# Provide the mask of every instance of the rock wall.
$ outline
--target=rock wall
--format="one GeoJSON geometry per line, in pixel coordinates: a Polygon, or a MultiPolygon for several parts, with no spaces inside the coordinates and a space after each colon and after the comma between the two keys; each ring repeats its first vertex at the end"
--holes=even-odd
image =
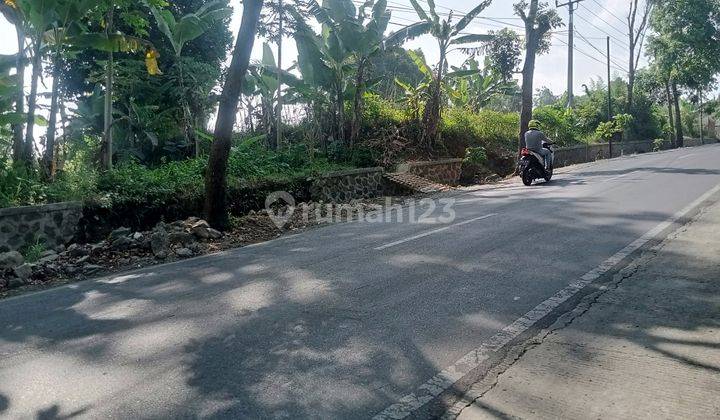
{"type": "Polygon", "coordinates": [[[44,244],[46,248],[53,248],[59,245],[64,245],[72,241],[76,234],[79,222],[82,215],[82,204],[78,202],[68,202],[38,206],[17,207],[0,209],[0,252],[21,250],[38,242],[44,244]]]}
{"type": "Polygon", "coordinates": [[[366,168],[325,174],[317,178],[313,179],[310,189],[311,198],[316,201],[343,203],[356,199],[377,197],[385,194],[385,184],[383,176],[384,172],[380,166],[375,168],[366,168]]]}
{"type": "Polygon", "coordinates": [[[423,162],[409,162],[398,166],[397,172],[408,173],[439,183],[453,186],[459,183],[462,170],[462,159],[446,159],[442,160],[423,162]]]}
{"type": "MultiPolygon", "coordinates": [[[[606,159],[610,156],[610,147],[609,143],[597,143],[599,144],[583,145],[557,149],[555,156],[555,167],[561,167],[576,164],[597,161],[595,160],[606,159]]],[[[646,153],[654,151],[656,147],[654,141],[632,141],[628,142],[614,142],[612,153],[613,157],[617,157],[630,154],[642,153],[646,153]]],[[[670,149],[672,145],[669,141],[665,141],[660,148],[662,150],[670,149]]]]}
{"type": "MultiPolygon", "coordinates": [[[[557,149],[555,156],[555,167],[561,167],[576,164],[590,162],[601,159],[605,159],[610,156],[609,143],[599,143],[586,146],[583,145],[557,149]]],[[[656,151],[657,146],[654,141],[647,141],[613,142],[613,157],[639,153],[646,153],[656,151]]],[[[702,142],[700,139],[684,138],[684,147],[695,147],[703,145],[719,143],[717,139],[706,139],[702,142]]],[[[658,150],[665,150],[672,149],[672,143],[668,140],[664,140],[658,150]]]]}

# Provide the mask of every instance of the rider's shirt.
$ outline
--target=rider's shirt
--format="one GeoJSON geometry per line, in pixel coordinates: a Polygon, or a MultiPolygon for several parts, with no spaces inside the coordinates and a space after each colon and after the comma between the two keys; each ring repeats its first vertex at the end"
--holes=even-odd
{"type": "Polygon", "coordinates": [[[549,143],[548,139],[542,131],[536,130],[530,130],[526,132],[525,137],[526,148],[537,153],[543,153],[543,143],[549,143]]]}

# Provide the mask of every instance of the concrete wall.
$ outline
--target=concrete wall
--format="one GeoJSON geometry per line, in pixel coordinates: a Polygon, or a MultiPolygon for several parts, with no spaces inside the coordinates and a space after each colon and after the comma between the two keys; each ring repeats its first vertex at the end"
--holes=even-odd
{"type": "Polygon", "coordinates": [[[78,202],[69,202],[37,206],[17,207],[0,209],[0,252],[12,250],[20,250],[39,241],[48,248],[71,242],[76,235],[79,222],[82,215],[82,204],[78,202]]]}
{"type": "Polygon", "coordinates": [[[343,203],[356,199],[377,197],[383,195],[385,191],[385,184],[383,176],[384,171],[381,167],[350,170],[325,174],[313,180],[310,188],[311,198],[317,201],[343,203]]]}
{"type": "MultiPolygon", "coordinates": [[[[561,167],[576,164],[590,162],[602,159],[607,159],[610,155],[610,147],[609,143],[597,143],[599,144],[584,145],[562,148],[556,150],[555,159],[555,167],[561,167]]],[[[632,141],[630,142],[614,142],[612,151],[613,157],[618,157],[624,155],[640,153],[646,153],[654,151],[656,147],[654,141],[632,141]]],[[[671,143],[666,141],[660,146],[660,150],[665,150],[671,148],[671,143]]]]}
{"type": "Polygon", "coordinates": [[[449,185],[457,185],[460,179],[463,159],[443,159],[443,160],[420,162],[409,162],[398,166],[397,172],[410,173],[438,183],[449,185]]]}

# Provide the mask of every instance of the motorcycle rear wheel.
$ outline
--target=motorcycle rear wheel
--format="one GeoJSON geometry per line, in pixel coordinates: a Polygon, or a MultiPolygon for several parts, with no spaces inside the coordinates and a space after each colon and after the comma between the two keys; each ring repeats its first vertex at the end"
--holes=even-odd
{"type": "Polygon", "coordinates": [[[546,175],[544,178],[546,182],[550,182],[553,176],[554,168],[550,168],[547,172],[546,170],[546,175]]]}
{"type": "Polygon", "coordinates": [[[521,175],[522,181],[525,186],[531,186],[534,180],[531,173],[530,169],[528,168],[523,171],[521,175]]]}

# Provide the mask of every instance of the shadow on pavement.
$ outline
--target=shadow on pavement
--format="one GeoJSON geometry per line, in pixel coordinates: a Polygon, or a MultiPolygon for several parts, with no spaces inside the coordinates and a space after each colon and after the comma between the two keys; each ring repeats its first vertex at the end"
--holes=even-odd
{"type": "MultiPolygon", "coordinates": [[[[640,221],[657,223],[668,216],[659,212],[625,214],[620,211],[598,213],[593,198],[545,198],[536,210],[555,217],[537,223],[533,229],[507,229],[513,218],[502,215],[449,255],[442,255],[440,249],[416,244],[376,254],[369,248],[357,249],[355,254],[319,259],[315,251],[334,246],[321,229],[289,243],[281,243],[165,266],[0,302],[0,352],[6,355],[0,365],[0,378],[47,378],[34,397],[42,418],[96,417],[139,412],[148,417],[273,418],[367,418],[411,392],[444,367],[439,360],[455,360],[538,303],[534,299],[566,285],[589,260],[600,259],[638,236],[632,228],[640,221]],[[588,236],[593,238],[594,251],[586,250],[588,236]],[[62,416],[60,407],[67,407],[72,414],[62,416]],[[613,230],[599,231],[597,226],[613,226],[613,230]]],[[[17,382],[0,382],[0,414],[10,406],[11,399],[22,391],[17,382]]],[[[689,307],[712,304],[711,296],[699,291],[678,297],[689,307]]],[[[663,351],[661,338],[635,335],[663,351]]],[[[670,318],[664,327],[681,327],[670,318]]],[[[659,325],[639,325],[641,330],[659,325]]]]}

